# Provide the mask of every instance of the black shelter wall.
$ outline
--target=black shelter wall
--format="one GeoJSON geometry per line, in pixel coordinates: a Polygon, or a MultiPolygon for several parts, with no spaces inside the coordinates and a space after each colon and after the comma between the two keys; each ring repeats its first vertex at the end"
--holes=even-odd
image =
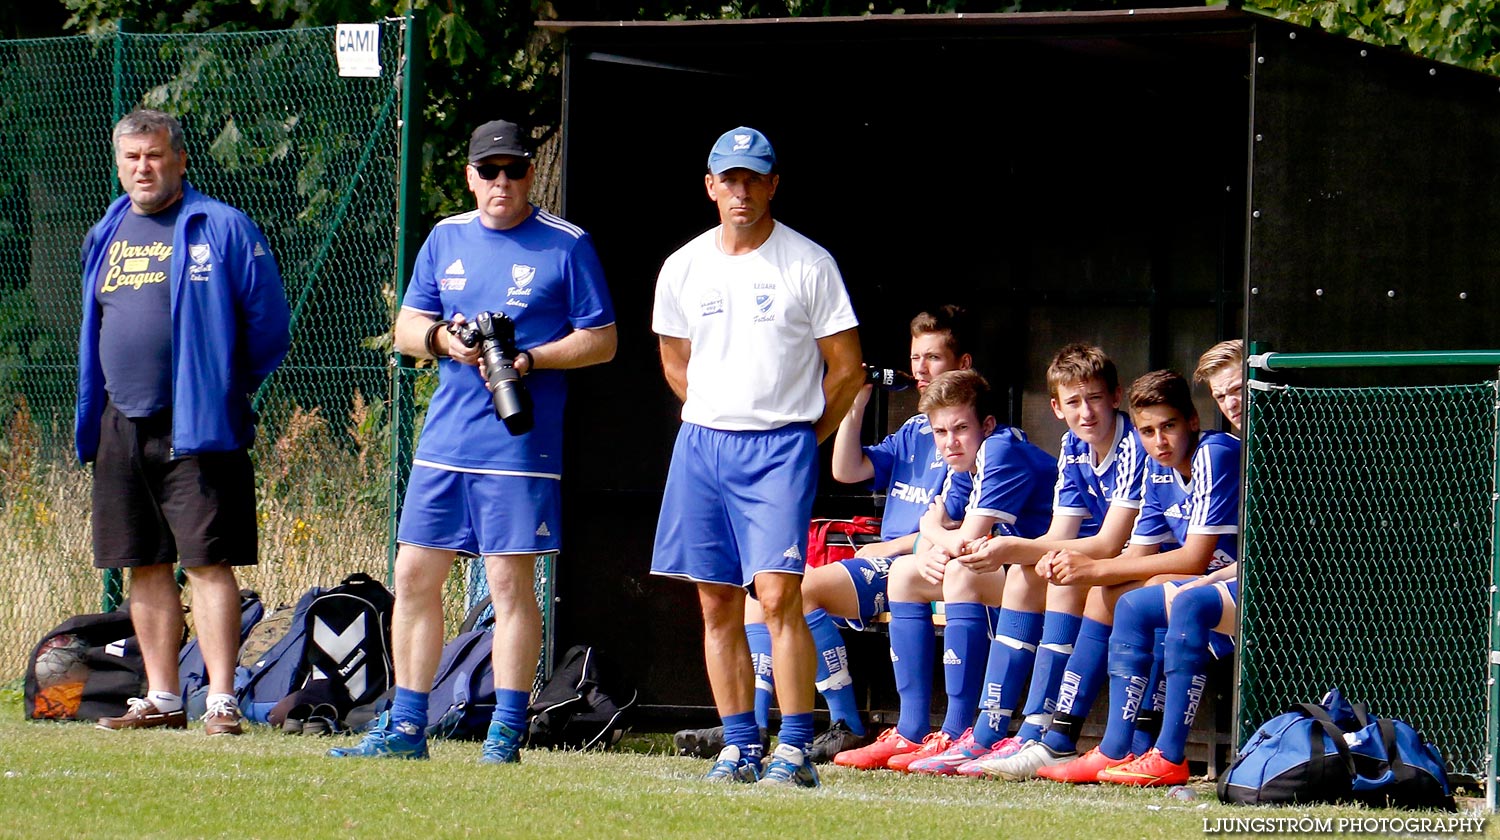
{"type": "MultiPolygon", "coordinates": [[[[564,555],[559,566],[558,650],[578,642],[596,643],[628,669],[649,705],[709,706],[697,602],[691,586],[648,575],[652,540],[680,406],[663,381],[650,320],[656,273],[668,253],[717,221],[703,186],[706,153],[718,133],[742,123],[760,128],[774,141],[782,166],[774,216],[829,248],[841,266],[857,313],[866,359],[897,367],[907,363],[907,321],[923,307],[954,301],[969,308],[979,328],[973,340],[976,364],[1008,398],[1009,419],[1053,452],[1062,428],[1047,408],[1043,372],[1056,346],[1071,340],[1096,341],[1117,357],[1124,382],[1156,366],[1189,370],[1204,346],[1239,331],[1245,206],[1249,32],[1132,30],[1031,32],[902,30],[877,37],[832,30],[723,26],[642,33],[592,30],[570,34],[565,133],[565,214],[595,237],[615,299],[621,340],[615,363],[576,373],[570,397],[564,555]]],[[[876,512],[868,489],[840,486],[824,474],[815,511],[820,515],[876,512]]],[[[894,695],[875,686],[868,698],[880,708],[894,708],[894,695]]],[[[911,406],[908,395],[892,403],[892,424],[911,406]]],[[[857,676],[872,683],[890,682],[887,671],[857,676]]]]}
{"type": "MultiPolygon", "coordinates": [[[[1260,25],[1255,48],[1252,201],[1248,253],[1248,333],[1262,351],[1293,352],[1491,349],[1500,345],[1493,312],[1500,301],[1500,80],[1267,21],[1260,25]]],[[[1473,370],[1329,373],[1281,379],[1355,384],[1434,383],[1434,377],[1468,382],[1483,376],[1473,370]]]]}

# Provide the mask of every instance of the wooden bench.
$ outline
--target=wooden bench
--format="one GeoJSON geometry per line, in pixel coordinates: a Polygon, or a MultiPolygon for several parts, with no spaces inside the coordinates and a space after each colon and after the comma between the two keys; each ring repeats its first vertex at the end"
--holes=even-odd
{"type": "MultiPolygon", "coordinates": [[[[1235,749],[1232,728],[1233,676],[1233,659],[1211,662],[1208,684],[1187,743],[1187,759],[1212,781],[1227,767],[1235,749]]],[[[887,707],[895,696],[893,681],[889,679],[889,672],[882,672],[882,679],[890,685],[877,685],[867,672],[879,670],[877,657],[867,655],[853,667],[856,685],[863,688],[863,710],[868,720],[878,728],[895,725],[900,710],[887,707]]],[[[1081,751],[1095,746],[1103,736],[1110,710],[1106,684],[1084,724],[1078,746],[1081,751]]],[[[887,628],[891,617],[887,611],[865,623],[865,632],[846,631],[845,642],[862,648],[884,647],[888,664],[887,628]],[[878,637],[880,645],[870,645],[878,637]]],[[[946,697],[942,690],[941,656],[937,656],[934,677],[934,710],[930,722],[934,729],[941,725],[946,697]]],[[[934,602],[933,618],[940,635],[945,622],[941,602],[934,602]]]]}

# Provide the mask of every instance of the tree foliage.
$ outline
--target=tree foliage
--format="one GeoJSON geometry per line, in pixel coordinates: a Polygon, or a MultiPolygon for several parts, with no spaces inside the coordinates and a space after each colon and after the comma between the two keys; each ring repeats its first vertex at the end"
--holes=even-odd
{"type": "Polygon", "coordinates": [[[1495,0],[1462,0],[1455,2],[1440,0],[1273,0],[1247,0],[1246,5],[1295,23],[1380,45],[1395,46],[1434,60],[1500,75],[1500,3],[1495,0]]]}
{"type": "MultiPolygon", "coordinates": [[[[425,214],[433,215],[463,209],[468,202],[461,177],[468,128],[501,114],[524,115],[546,136],[557,129],[560,112],[560,46],[533,25],[538,19],[593,20],[617,19],[664,20],[1005,12],[1116,8],[1179,4],[1173,0],[1001,0],[995,3],[960,0],[637,0],[629,5],[601,0],[58,0],[71,15],[67,27],[90,33],[124,18],[134,31],[170,33],[272,29],[374,20],[415,11],[427,35],[424,126],[428,133],[423,152],[425,214]]],[[[1298,23],[1374,43],[1396,46],[1436,60],[1500,74],[1500,0],[1244,0],[1249,7],[1298,23]]]]}

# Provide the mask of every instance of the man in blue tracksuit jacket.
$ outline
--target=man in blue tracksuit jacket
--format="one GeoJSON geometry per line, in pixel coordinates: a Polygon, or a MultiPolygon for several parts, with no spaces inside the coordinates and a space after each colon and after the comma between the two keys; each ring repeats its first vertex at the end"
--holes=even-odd
{"type": "Polygon", "coordinates": [[[254,480],[248,452],[255,433],[250,396],[284,359],[290,345],[289,310],[279,272],[263,235],[244,213],[201,193],[185,182],[186,153],[178,121],[160,111],[136,110],[114,126],[113,143],[119,179],[126,194],[115,201],[84,240],[76,445],[81,462],[94,462],[92,525],[96,567],[129,569],[131,611],[147,672],[148,696],[131,700],[126,715],[99,720],[100,728],[112,730],[187,726],[176,663],[184,623],[173,563],[181,564],[193,592],[193,614],[210,684],[204,728],[208,735],[239,734],[243,728],[233,692],[233,673],[239,638],[239,590],[233,567],[257,560],[254,480]]]}

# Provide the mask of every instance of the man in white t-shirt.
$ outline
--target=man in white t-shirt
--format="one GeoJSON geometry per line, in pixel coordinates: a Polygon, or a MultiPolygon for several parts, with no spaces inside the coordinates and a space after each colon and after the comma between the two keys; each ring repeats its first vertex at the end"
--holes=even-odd
{"type": "Polygon", "coordinates": [[[760,131],[742,126],[721,135],[709,154],[705,188],[718,210],[721,224],[694,238],[666,260],[658,277],[653,317],[667,382],[684,404],[654,544],[652,573],[695,582],[704,616],[707,672],[717,708],[725,725],[725,745],[707,779],[816,787],[819,779],[805,753],[813,738],[815,650],[802,610],[800,586],[817,474],[817,444],[835,431],[864,379],[856,322],[837,264],[825,249],[772,218],[769,206],[779,184],[773,147],[760,131]],[[746,593],[753,587],[772,637],[778,704],[783,713],[778,746],[762,767],[762,747],[754,713],[754,676],[743,626],[746,593]]]}

